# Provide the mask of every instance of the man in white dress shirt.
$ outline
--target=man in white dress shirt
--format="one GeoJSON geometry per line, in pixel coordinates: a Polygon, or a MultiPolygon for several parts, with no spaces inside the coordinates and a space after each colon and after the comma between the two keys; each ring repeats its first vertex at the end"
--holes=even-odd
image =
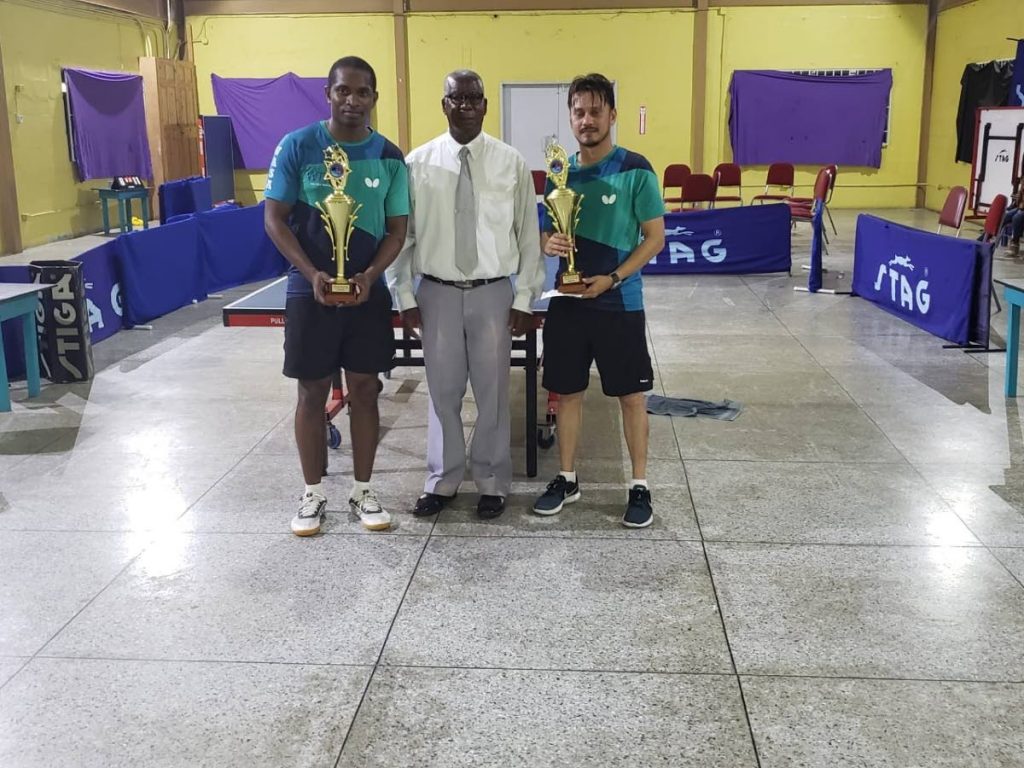
{"type": "Polygon", "coordinates": [[[468,381],[471,385],[478,413],[469,457],[471,476],[480,495],[476,513],[485,520],[501,515],[511,486],[509,375],[512,336],[525,334],[531,322],[531,304],[539,296],[545,277],[533,180],[520,152],[481,131],[487,106],[482,79],[472,71],[456,71],[446,77],[442,105],[450,130],[407,155],[412,210],[404,249],[387,273],[406,327],[421,334],[430,400],[428,431],[428,478],[413,511],[416,516],[435,515],[455,496],[465,476],[466,450],[461,410],[468,381]]]}

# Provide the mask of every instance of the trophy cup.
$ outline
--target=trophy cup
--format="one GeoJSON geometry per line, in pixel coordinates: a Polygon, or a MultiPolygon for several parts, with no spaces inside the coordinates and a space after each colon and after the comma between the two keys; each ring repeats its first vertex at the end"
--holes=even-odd
{"type": "Polygon", "coordinates": [[[545,162],[547,166],[547,175],[556,188],[545,197],[544,204],[553,223],[555,232],[566,235],[572,241],[568,252],[566,270],[559,276],[556,287],[559,292],[569,294],[583,293],[587,288],[581,274],[576,270],[575,259],[575,231],[579,221],[580,209],[583,196],[566,187],[568,175],[568,157],[565,150],[553,139],[545,149],[545,162]]]}
{"type": "Polygon", "coordinates": [[[357,300],[357,287],[345,278],[345,265],[347,261],[349,242],[360,205],[350,196],[344,192],[348,176],[351,170],[347,154],[340,146],[334,145],[324,150],[325,179],[330,185],[333,191],[317,205],[332,244],[333,258],[336,264],[336,275],[328,285],[324,300],[329,305],[347,304],[357,300]]]}

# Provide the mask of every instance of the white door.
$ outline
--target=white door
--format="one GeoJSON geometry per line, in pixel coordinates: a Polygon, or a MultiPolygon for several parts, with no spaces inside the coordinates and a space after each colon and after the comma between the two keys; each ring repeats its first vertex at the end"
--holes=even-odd
{"type": "MultiPolygon", "coordinates": [[[[553,137],[563,146],[570,155],[577,151],[578,145],[569,125],[569,111],[567,103],[569,83],[503,83],[501,104],[502,140],[520,150],[531,170],[545,170],[544,151],[549,139],[553,137]]],[[[613,126],[611,139],[615,140],[615,127],[613,126]]]]}

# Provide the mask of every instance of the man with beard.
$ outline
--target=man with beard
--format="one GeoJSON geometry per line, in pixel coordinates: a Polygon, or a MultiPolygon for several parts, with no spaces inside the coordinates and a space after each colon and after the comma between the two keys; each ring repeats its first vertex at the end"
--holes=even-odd
{"type": "Polygon", "coordinates": [[[544,328],[544,388],[560,395],[558,428],[561,471],[534,504],[534,513],[553,516],[581,497],[581,487],[574,467],[582,423],[582,405],[592,363],[596,361],[604,394],[618,399],[633,470],[622,525],[632,528],[647,527],[653,520],[651,495],[646,478],[648,424],[645,393],[653,388],[653,370],[647,347],[640,270],[664,247],[664,207],[657,177],[645,157],[612,144],[611,128],[616,118],[614,85],[601,74],[591,74],[574,79],[568,94],[571,127],[579,145],[579,153],[571,158],[567,186],[584,196],[574,243],[562,234],[554,234],[551,219],[545,216],[541,245],[548,256],[565,258],[574,247],[577,267],[587,288],[579,297],[557,297],[550,302],[544,328]]]}
{"type": "Polygon", "coordinates": [[[428,430],[428,479],[412,513],[423,517],[436,514],[455,496],[465,476],[466,456],[462,403],[469,380],[478,411],[470,451],[470,473],[479,494],[476,514],[486,520],[502,514],[511,484],[509,377],[512,336],[525,334],[531,322],[531,303],[540,294],[545,274],[540,248],[535,195],[531,174],[520,152],[481,131],[488,104],[480,76],[470,71],[455,71],[446,77],[441,104],[450,130],[408,154],[412,214],[405,248],[388,273],[406,327],[421,334],[430,400],[428,430]],[[414,293],[414,276],[422,277],[414,293]]]}
{"type": "Polygon", "coordinates": [[[295,535],[310,536],[319,532],[326,508],[326,493],[321,482],[326,450],[324,409],[334,372],[344,368],[348,392],[354,479],[349,505],[368,530],[388,529],[391,520],[370,485],[378,440],[378,374],[393,368],[394,344],[390,296],[382,276],[404,243],[408,214],[408,176],[401,150],[370,128],[370,113],[378,99],[374,69],[360,57],[345,57],[332,64],[325,90],[331,113],[329,120],[317,122],[287,135],[277,147],[270,167],[266,191],[265,227],[271,239],[291,264],[287,284],[284,375],[298,380],[298,400],[295,416],[295,434],[305,486],[298,512],[290,526],[295,535]],[[328,306],[324,296],[338,267],[334,262],[334,247],[317,206],[333,191],[325,178],[325,150],[338,145],[347,153],[351,168],[345,191],[360,204],[343,271],[358,292],[352,305],[328,306]]]}

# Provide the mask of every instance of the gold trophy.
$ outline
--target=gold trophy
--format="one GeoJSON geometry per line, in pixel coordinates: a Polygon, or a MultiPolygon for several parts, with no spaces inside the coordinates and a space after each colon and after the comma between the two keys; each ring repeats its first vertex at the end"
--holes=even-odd
{"type": "Polygon", "coordinates": [[[584,196],[566,187],[568,175],[568,157],[566,151],[553,139],[545,149],[545,162],[547,166],[547,175],[556,188],[545,197],[544,204],[552,220],[555,232],[566,235],[572,241],[567,257],[567,269],[559,276],[556,287],[559,292],[570,294],[583,293],[587,288],[582,276],[576,269],[575,260],[575,233],[579,220],[581,203],[584,196]]]}
{"type": "Polygon", "coordinates": [[[348,304],[357,300],[357,287],[345,278],[345,266],[348,256],[348,247],[360,205],[344,191],[351,169],[347,154],[340,146],[334,145],[324,150],[325,179],[333,189],[322,202],[317,204],[323,222],[332,243],[333,259],[336,264],[336,276],[328,285],[324,299],[328,305],[348,304]]]}

